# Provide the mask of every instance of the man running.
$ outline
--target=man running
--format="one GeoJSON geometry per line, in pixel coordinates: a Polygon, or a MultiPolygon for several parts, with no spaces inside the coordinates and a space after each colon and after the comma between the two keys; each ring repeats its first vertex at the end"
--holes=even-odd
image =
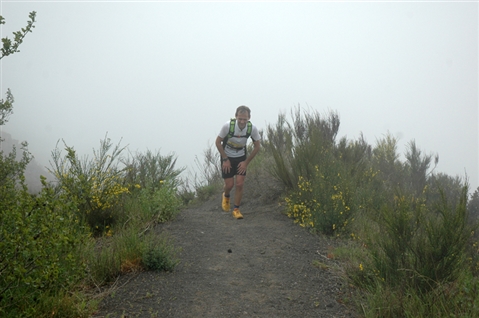
{"type": "Polygon", "coordinates": [[[221,163],[222,177],[224,180],[224,191],[222,197],[222,207],[225,212],[230,212],[230,193],[234,186],[235,190],[233,217],[237,219],[244,218],[239,209],[243,192],[245,178],[248,165],[260,149],[260,143],[261,137],[256,126],[250,122],[251,112],[247,106],[239,106],[236,111],[234,119],[225,123],[221,129],[215,144],[221,156],[221,163]],[[248,137],[252,138],[254,147],[253,151],[247,157],[246,146],[248,137]]]}

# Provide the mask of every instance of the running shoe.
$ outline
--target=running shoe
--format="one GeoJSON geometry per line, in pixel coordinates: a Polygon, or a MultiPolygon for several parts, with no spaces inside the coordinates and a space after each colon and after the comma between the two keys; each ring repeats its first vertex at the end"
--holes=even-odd
{"type": "Polygon", "coordinates": [[[243,219],[243,216],[238,208],[235,208],[232,213],[234,218],[239,219],[243,219]]]}
{"type": "Polygon", "coordinates": [[[222,199],[222,208],[225,212],[229,212],[230,210],[230,199],[229,197],[225,197],[223,192],[222,199]]]}

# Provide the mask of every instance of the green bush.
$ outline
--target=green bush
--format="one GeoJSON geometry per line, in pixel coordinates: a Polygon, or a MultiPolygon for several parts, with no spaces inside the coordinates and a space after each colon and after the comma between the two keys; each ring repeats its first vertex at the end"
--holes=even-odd
{"type": "Polygon", "coordinates": [[[374,177],[374,173],[370,167],[371,149],[362,138],[355,142],[348,142],[343,138],[337,146],[335,140],[339,126],[339,117],[334,111],[323,117],[316,113],[307,113],[303,116],[299,109],[293,116],[293,125],[287,122],[284,115],[280,115],[278,123],[275,127],[269,126],[267,132],[268,139],[265,143],[266,147],[272,154],[275,162],[271,171],[290,190],[290,194],[286,199],[287,214],[301,225],[311,227],[320,232],[329,235],[337,233],[347,226],[353,210],[360,206],[363,200],[369,199],[369,194],[362,192],[366,186],[365,181],[374,177]]]}
{"type": "Polygon", "coordinates": [[[132,184],[131,193],[123,198],[121,209],[121,218],[109,228],[105,236],[93,242],[94,246],[88,248],[89,253],[88,260],[89,277],[92,285],[100,285],[110,281],[119,275],[127,272],[148,269],[161,269],[157,266],[153,266],[153,262],[164,262],[164,267],[170,270],[176,264],[168,254],[173,248],[156,235],[152,229],[155,224],[171,220],[179,212],[182,202],[175,185],[179,184],[177,177],[180,171],[173,170],[174,162],[169,159],[162,161],[161,156],[150,156],[137,155],[142,158],[152,158],[151,162],[142,160],[141,169],[136,170],[135,165],[130,161],[125,184],[132,184]],[[160,166],[160,162],[169,162],[173,164],[167,170],[174,173],[159,173],[164,167],[160,166]],[[135,171],[143,171],[140,178],[136,176],[135,171]],[[168,176],[166,180],[154,177],[159,174],[162,178],[168,176]]]}
{"type": "Polygon", "coordinates": [[[468,204],[467,184],[460,179],[433,172],[438,162],[438,156],[423,154],[413,141],[409,143],[402,163],[397,150],[398,140],[389,133],[377,141],[374,147],[369,146],[362,137],[353,142],[343,138],[336,142],[335,138],[339,124],[339,118],[334,112],[322,117],[315,113],[302,115],[299,110],[292,117],[292,123],[287,122],[285,115],[280,115],[276,126],[268,126],[267,137],[264,144],[274,161],[269,170],[289,191],[285,199],[287,214],[303,227],[309,227],[320,233],[331,235],[347,234],[356,244],[345,265],[347,274],[352,284],[358,288],[358,301],[366,317],[469,317],[478,316],[478,299],[476,295],[479,267],[478,239],[473,234],[477,226],[477,194],[473,194],[468,204]]]}
{"type": "Polygon", "coordinates": [[[464,272],[462,276],[454,283],[439,285],[434,289],[427,293],[422,293],[415,289],[401,290],[376,281],[377,285],[373,287],[369,291],[362,289],[358,291],[360,302],[359,307],[363,316],[369,318],[425,318],[448,317],[478,317],[479,313],[479,299],[478,295],[479,287],[479,282],[477,278],[472,276],[468,272],[464,272]]]}
{"type": "Polygon", "coordinates": [[[161,155],[159,151],[155,153],[147,149],[146,153],[138,153],[134,156],[127,159],[123,162],[127,168],[125,177],[126,183],[135,186],[132,190],[139,189],[149,189],[152,193],[162,186],[162,183],[168,179],[172,187],[177,188],[181,182],[178,176],[186,169],[182,168],[178,169],[175,168],[177,157],[173,154],[161,155]]]}
{"type": "Polygon", "coordinates": [[[177,189],[172,186],[174,185],[167,180],[160,182],[160,186],[153,192],[149,189],[141,189],[138,194],[134,198],[138,200],[141,207],[141,210],[145,218],[160,223],[168,221],[174,218],[179,211],[182,204],[181,199],[177,193],[177,189]]]}
{"type": "Polygon", "coordinates": [[[172,271],[179,261],[176,257],[177,250],[173,247],[173,243],[164,236],[160,236],[151,234],[146,238],[146,245],[143,251],[142,256],[142,263],[145,268],[151,270],[158,270],[172,271]]]}
{"type": "Polygon", "coordinates": [[[0,229],[0,296],[0,315],[11,317],[37,317],[41,315],[38,308],[52,305],[43,302],[55,297],[59,294],[63,294],[71,289],[83,279],[85,265],[78,252],[81,245],[87,237],[87,231],[82,227],[75,214],[76,208],[75,204],[62,195],[56,196],[52,188],[47,187],[43,179],[44,187],[38,196],[31,196],[21,178],[20,188],[16,188],[12,179],[1,188],[0,229]]]}
{"type": "Polygon", "coordinates": [[[217,184],[213,184],[209,185],[205,185],[201,186],[197,185],[196,188],[196,194],[195,198],[199,200],[199,202],[203,202],[207,200],[212,196],[218,193],[218,191],[221,187],[217,184]]]}
{"type": "Polygon", "coordinates": [[[178,262],[176,258],[176,250],[166,236],[156,234],[153,230],[144,227],[144,224],[133,221],[127,227],[118,231],[111,237],[103,237],[94,241],[90,241],[90,246],[87,250],[88,280],[90,285],[95,286],[100,286],[111,281],[120,275],[130,272],[146,270],[172,270],[178,262]]]}
{"type": "Polygon", "coordinates": [[[479,308],[471,305],[479,302],[479,297],[469,290],[477,288],[477,279],[472,276],[468,255],[471,236],[477,225],[469,222],[467,211],[467,186],[464,186],[456,205],[450,204],[442,190],[442,201],[426,201],[426,193],[417,199],[414,195],[396,195],[392,205],[384,205],[378,219],[369,221],[377,224],[376,231],[370,231],[368,236],[364,241],[368,255],[363,258],[361,269],[349,270],[349,275],[360,289],[368,292],[363,308],[368,308],[366,317],[438,317],[457,312],[464,313],[460,307],[450,307],[451,303],[459,303],[459,295],[467,295],[469,299],[469,308],[464,312],[477,316],[479,308]]]}
{"type": "Polygon", "coordinates": [[[478,187],[471,196],[470,200],[468,202],[468,213],[472,221],[478,221],[479,219],[479,187],[478,187]]]}
{"type": "MultiPolygon", "coordinates": [[[[349,203],[349,187],[343,181],[341,174],[338,170],[331,166],[327,169],[323,169],[318,165],[314,174],[310,176],[308,180],[300,175],[298,183],[298,191],[293,191],[290,196],[286,198],[288,216],[292,217],[298,223],[302,226],[310,226],[325,234],[330,235],[347,225],[347,221],[351,213],[351,209],[349,203]]],[[[330,164],[334,161],[328,161],[330,164]]]]}
{"type": "Polygon", "coordinates": [[[98,151],[94,150],[94,155],[93,159],[86,157],[80,159],[74,149],[65,144],[66,155],[63,157],[60,149],[56,148],[52,153],[52,169],[49,170],[57,179],[59,192],[66,194],[72,202],[76,202],[78,206],[78,218],[90,226],[92,233],[99,235],[105,233],[122,216],[118,214],[122,211],[123,196],[129,193],[129,185],[125,183],[124,168],[119,168],[119,162],[121,154],[124,149],[118,144],[112,149],[112,144],[110,138],[106,138],[100,141],[100,148],[98,151]]]}
{"type": "MultiPolygon", "coordinates": [[[[63,157],[58,147],[52,152],[53,164],[51,171],[57,179],[58,183],[55,189],[46,184],[45,178],[41,178],[43,187],[39,195],[29,195],[23,172],[33,156],[28,152],[26,143],[22,143],[23,156],[17,160],[16,148],[9,154],[0,151],[0,317],[89,317],[96,302],[88,298],[82,289],[87,284],[98,286],[119,274],[145,265],[141,265],[143,255],[148,266],[154,269],[170,269],[178,262],[169,256],[173,250],[164,239],[158,240],[149,228],[150,222],[140,226],[139,218],[129,222],[131,211],[126,211],[123,202],[126,194],[135,189],[135,184],[129,184],[124,172],[118,165],[122,149],[118,145],[112,149],[111,141],[106,138],[101,142],[99,151],[94,151],[94,159],[80,159],[73,148],[65,145],[66,155],[63,157]],[[124,222],[115,229],[117,235],[113,238],[112,226],[119,221],[124,222]],[[98,234],[107,233],[100,239],[93,239],[91,233],[98,234]]],[[[153,163],[164,169],[163,175],[152,175],[150,170],[138,172],[145,192],[148,188],[155,199],[156,207],[161,210],[161,219],[170,217],[178,208],[171,191],[177,186],[163,187],[156,181],[169,179],[170,184],[177,182],[178,171],[168,169],[175,165],[171,157],[164,158],[152,156],[149,152],[141,163],[153,163]]],[[[2,38],[3,45],[0,58],[16,53],[25,36],[34,28],[36,13],[31,11],[26,27],[14,33],[14,39],[2,38]]],[[[14,99],[12,93],[7,89],[6,100],[0,99],[0,126],[4,125],[12,112],[14,99]]],[[[0,24],[5,24],[5,19],[0,15],[0,24]]]]}
{"type": "Polygon", "coordinates": [[[283,182],[287,189],[295,189],[300,176],[309,179],[315,172],[317,166],[322,163],[323,157],[327,156],[332,150],[339,127],[339,117],[336,112],[331,112],[323,117],[316,112],[302,114],[299,107],[294,114],[292,112],[292,124],[287,121],[284,114],[280,114],[276,126],[268,125],[266,135],[268,140],[264,143],[265,147],[273,156],[275,164],[271,166],[270,170],[273,175],[283,182]]]}

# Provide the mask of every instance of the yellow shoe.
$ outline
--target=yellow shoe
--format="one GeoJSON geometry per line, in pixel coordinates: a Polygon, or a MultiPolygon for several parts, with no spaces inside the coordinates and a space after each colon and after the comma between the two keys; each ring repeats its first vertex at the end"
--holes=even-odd
{"type": "Polygon", "coordinates": [[[234,218],[239,219],[243,219],[243,216],[238,208],[235,208],[232,213],[234,218]]]}
{"type": "Polygon", "coordinates": [[[229,197],[225,197],[223,192],[222,199],[222,208],[225,212],[229,212],[230,210],[230,199],[229,197]]]}

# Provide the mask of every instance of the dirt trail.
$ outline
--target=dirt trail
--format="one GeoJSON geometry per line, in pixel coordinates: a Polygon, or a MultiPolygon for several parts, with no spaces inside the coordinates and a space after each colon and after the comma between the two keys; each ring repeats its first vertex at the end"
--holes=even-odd
{"type": "Polygon", "coordinates": [[[242,212],[245,219],[237,220],[220,209],[219,195],[199,206],[186,209],[173,221],[159,226],[157,231],[166,232],[174,239],[176,246],[181,248],[179,255],[181,262],[173,272],[142,272],[121,277],[116,291],[104,299],[95,317],[296,317],[356,317],[353,311],[341,302],[346,296],[344,282],[330,269],[335,266],[334,261],[326,258],[332,242],[311,234],[294,223],[281,212],[277,204],[262,205],[259,200],[243,199],[242,212]]]}

